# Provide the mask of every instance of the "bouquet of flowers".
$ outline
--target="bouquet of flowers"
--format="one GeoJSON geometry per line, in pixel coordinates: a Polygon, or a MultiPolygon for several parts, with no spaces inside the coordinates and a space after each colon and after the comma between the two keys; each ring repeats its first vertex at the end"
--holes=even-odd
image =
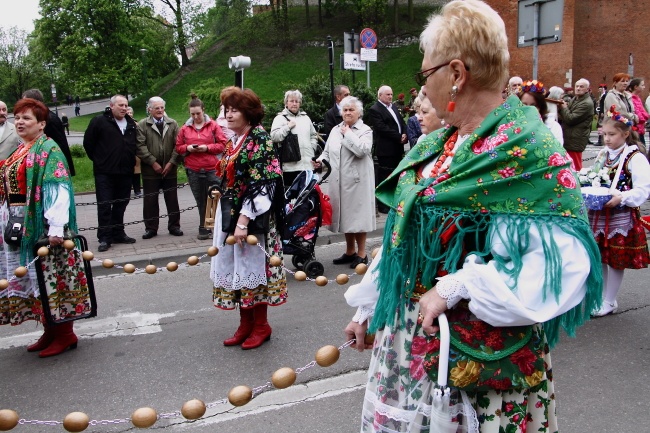
{"type": "Polygon", "coordinates": [[[611,182],[610,177],[609,169],[605,167],[595,170],[595,167],[591,167],[589,168],[584,168],[579,171],[578,175],[581,186],[605,187],[609,187],[611,182]]]}

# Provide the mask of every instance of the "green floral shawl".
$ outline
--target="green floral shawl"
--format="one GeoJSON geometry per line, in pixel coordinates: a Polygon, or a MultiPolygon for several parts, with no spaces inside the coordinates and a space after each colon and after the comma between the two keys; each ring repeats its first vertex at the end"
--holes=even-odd
{"type": "Polygon", "coordinates": [[[58,188],[47,188],[51,186],[57,186],[62,183],[68,191],[70,197],[68,229],[76,232],[77,228],[73,187],[65,157],[58,145],[52,140],[42,135],[31,148],[25,158],[26,170],[26,200],[25,227],[21,247],[21,264],[26,265],[33,257],[33,248],[38,239],[45,233],[46,223],[44,217],[45,209],[50,207],[57,200],[58,188]],[[52,192],[54,194],[43,194],[44,191],[52,192]]]}
{"type": "MultiPolygon", "coordinates": [[[[536,108],[523,106],[517,97],[510,97],[490,114],[458,149],[447,172],[437,179],[418,177],[417,170],[423,164],[440,154],[447,139],[457,130],[453,127],[433,132],[411,150],[391,176],[378,186],[376,194],[379,200],[392,207],[387,220],[383,243],[384,252],[378,267],[378,287],[380,294],[370,329],[371,333],[393,323],[398,309],[401,313],[419,281],[428,291],[434,284],[437,276],[457,271],[466,256],[472,253],[496,262],[498,270],[509,275],[513,292],[518,289],[523,255],[529,243],[528,233],[531,227],[537,227],[542,234],[556,227],[580,239],[589,254],[591,265],[586,296],[578,306],[544,324],[550,345],[558,340],[560,327],[570,335],[589,318],[591,311],[600,304],[602,275],[599,252],[588,223],[578,181],[565,151],[542,122],[536,108]],[[499,235],[508,249],[509,260],[490,256],[490,240],[497,226],[495,216],[507,223],[508,231],[499,235]]],[[[562,253],[551,238],[544,245],[545,259],[543,295],[558,298],[561,291],[562,253]]]]}

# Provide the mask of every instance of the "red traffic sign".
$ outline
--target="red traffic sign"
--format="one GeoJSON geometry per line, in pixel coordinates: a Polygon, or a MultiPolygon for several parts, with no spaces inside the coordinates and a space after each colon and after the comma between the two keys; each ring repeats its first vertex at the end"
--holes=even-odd
{"type": "Polygon", "coordinates": [[[364,28],[360,33],[360,43],[361,47],[368,49],[372,49],[376,48],[378,40],[376,33],[371,28],[364,28]]]}

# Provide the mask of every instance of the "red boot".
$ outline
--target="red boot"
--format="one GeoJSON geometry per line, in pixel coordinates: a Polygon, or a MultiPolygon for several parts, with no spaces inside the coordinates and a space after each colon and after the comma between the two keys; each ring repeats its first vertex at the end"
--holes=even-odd
{"type": "Polygon", "coordinates": [[[247,350],[256,348],[260,346],[265,342],[269,340],[272,332],[272,330],[267,321],[267,314],[268,304],[259,304],[254,307],[254,325],[253,330],[249,337],[244,342],[242,345],[242,349],[247,350]]]}
{"type": "Polygon", "coordinates": [[[54,333],[51,326],[46,323],[43,324],[44,332],[37,342],[27,346],[27,352],[33,352],[40,351],[47,348],[51,344],[54,339],[54,333]]]}
{"type": "Polygon", "coordinates": [[[223,341],[224,346],[233,346],[242,344],[249,336],[253,329],[254,317],[253,308],[245,308],[247,309],[240,308],[240,324],[233,337],[232,337],[223,341]]]}
{"type": "Polygon", "coordinates": [[[52,330],[54,334],[54,338],[51,344],[44,350],[39,353],[39,357],[43,358],[53,356],[59,355],[67,349],[76,349],[77,345],[78,339],[73,330],[73,322],[71,321],[52,326],[52,330]]]}

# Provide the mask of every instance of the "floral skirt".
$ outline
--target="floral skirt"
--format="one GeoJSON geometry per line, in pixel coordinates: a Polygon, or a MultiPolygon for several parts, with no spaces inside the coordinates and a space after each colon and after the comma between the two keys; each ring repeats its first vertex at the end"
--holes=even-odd
{"type": "MultiPolygon", "coordinates": [[[[363,407],[361,431],[386,433],[403,432],[439,432],[436,426],[430,424],[429,415],[433,398],[434,383],[428,377],[423,367],[427,343],[430,339],[423,331],[418,321],[419,304],[411,301],[406,308],[405,325],[396,317],[397,325],[392,329],[386,328],[376,334],[363,407]]],[[[553,433],[558,431],[555,409],[555,398],[550,356],[547,352],[545,359],[547,370],[540,384],[528,390],[518,391],[490,391],[470,396],[453,390],[450,412],[463,405],[471,406],[477,416],[454,415],[455,420],[460,422],[459,432],[501,433],[506,432],[534,432],[553,433]]]]}
{"type": "MultiPolygon", "coordinates": [[[[598,244],[601,255],[601,261],[615,269],[639,269],[646,268],[650,263],[650,258],[645,229],[641,223],[638,209],[634,208],[627,208],[629,211],[630,226],[625,233],[619,231],[611,232],[603,229],[595,230],[596,224],[595,212],[589,211],[589,217],[592,228],[596,234],[596,240],[598,244]]],[[[605,218],[609,219],[609,215],[603,217],[601,213],[601,218],[605,218]]],[[[616,214],[612,217],[615,218],[616,214]]]]}

